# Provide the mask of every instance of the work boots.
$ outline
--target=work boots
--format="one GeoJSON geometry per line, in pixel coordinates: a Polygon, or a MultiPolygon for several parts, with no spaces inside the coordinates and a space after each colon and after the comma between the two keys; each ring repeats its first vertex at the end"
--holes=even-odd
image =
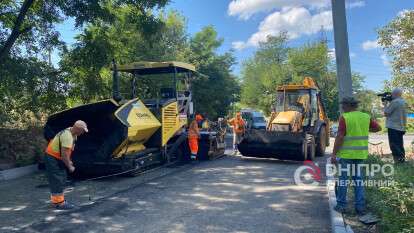
{"type": "Polygon", "coordinates": [[[55,209],[60,210],[70,210],[76,208],[76,206],[75,205],[70,203],[66,201],[62,202],[64,203],[56,204],[54,205],[55,209]]]}

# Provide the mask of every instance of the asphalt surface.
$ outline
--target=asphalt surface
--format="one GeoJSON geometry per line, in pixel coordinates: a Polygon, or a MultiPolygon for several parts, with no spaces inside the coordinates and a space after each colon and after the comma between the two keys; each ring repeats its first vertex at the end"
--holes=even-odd
{"type": "MultiPolygon", "coordinates": [[[[330,232],[330,222],[326,189],[323,182],[318,186],[298,186],[293,182],[294,171],[303,163],[276,160],[241,158],[240,156],[228,155],[220,159],[156,171],[148,175],[145,180],[141,177],[131,178],[116,178],[94,183],[95,189],[92,201],[88,201],[87,184],[80,182],[67,194],[68,198],[81,203],[81,207],[75,211],[67,212],[52,211],[47,204],[47,188],[34,188],[43,182],[30,177],[22,178],[11,183],[0,185],[0,232],[155,232],[258,232],[290,232],[317,233],[330,232]],[[12,187],[17,187],[15,191],[12,187]]],[[[322,168],[326,158],[319,158],[319,164],[322,168]]]]}
{"type": "Polygon", "coordinates": [[[24,229],[28,232],[200,232],[312,232],[318,233],[329,232],[330,224],[326,195],[324,186],[314,187],[304,187],[296,186],[293,181],[293,173],[299,164],[289,162],[242,159],[238,157],[229,156],[218,160],[198,165],[170,176],[160,178],[101,200],[97,203],[90,206],[86,206],[75,212],[59,215],[54,218],[47,218],[24,229]]]}
{"type": "MultiPolygon", "coordinates": [[[[38,173],[15,180],[0,183],[0,232],[164,232],[307,232],[329,232],[330,225],[327,198],[323,180],[319,186],[296,186],[293,180],[294,171],[303,164],[294,162],[265,159],[253,159],[232,155],[228,155],[221,159],[176,167],[161,168],[133,178],[117,177],[96,181],[82,181],[67,189],[66,194],[67,199],[79,205],[79,209],[69,212],[56,211],[50,208],[47,184],[44,174],[38,173]]],[[[370,138],[370,150],[389,153],[387,136],[372,134],[370,138]]],[[[406,135],[404,139],[407,147],[414,139],[414,135],[406,135]]],[[[317,159],[322,172],[326,157],[317,159]]]]}

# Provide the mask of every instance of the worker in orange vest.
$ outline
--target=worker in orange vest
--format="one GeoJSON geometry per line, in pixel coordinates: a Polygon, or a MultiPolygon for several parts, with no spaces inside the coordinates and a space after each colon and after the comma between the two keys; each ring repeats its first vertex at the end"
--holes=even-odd
{"type": "Polygon", "coordinates": [[[229,120],[228,123],[232,126],[233,130],[233,149],[236,154],[238,149],[238,144],[240,143],[245,132],[245,126],[246,124],[244,120],[242,119],[241,114],[240,112],[237,112],[235,117],[229,120]]]}
{"type": "Polygon", "coordinates": [[[77,137],[88,132],[87,124],[83,121],[79,120],[74,123],[74,125],[59,132],[49,143],[45,152],[45,163],[49,185],[51,193],[51,204],[57,209],[65,210],[72,209],[76,206],[67,202],[64,197],[64,189],[67,177],[66,168],[70,173],[74,172],[75,168],[71,159],[71,155],[73,151],[77,137]]]}
{"type": "Polygon", "coordinates": [[[198,125],[198,121],[202,121],[202,119],[201,115],[197,114],[196,117],[190,124],[188,132],[188,140],[191,153],[191,158],[192,160],[196,160],[197,159],[198,147],[198,141],[200,137],[200,134],[198,125]]]}

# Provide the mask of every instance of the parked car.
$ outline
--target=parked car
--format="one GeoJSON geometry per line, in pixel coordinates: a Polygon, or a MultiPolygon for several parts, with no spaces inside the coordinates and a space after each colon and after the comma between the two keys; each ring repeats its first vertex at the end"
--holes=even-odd
{"type": "Polygon", "coordinates": [[[242,117],[246,122],[247,128],[258,129],[266,129],[266,124],[267,126],[266,120],[263,114],[263,113],[260,112],[256,110],[248,109],[244,109],[241,111],[242,117]]]}

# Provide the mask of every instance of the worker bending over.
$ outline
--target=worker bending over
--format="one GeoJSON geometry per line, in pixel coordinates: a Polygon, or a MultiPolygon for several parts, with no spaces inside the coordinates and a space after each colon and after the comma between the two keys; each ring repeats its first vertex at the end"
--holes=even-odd
{"type": "Polygon", "coordinates": [[[236,117],[229,120],[228,122],[233,128],[233,147],[234,153],[237,153],[238,149],[238,143],[239,145],[245,132],[245,126],[246,124],[244,120],[242,119],[241,114],[242,113],[238,112],[236,113],[236,117]]]}
{"type": "Polygon", "coordinates": [[[338,161],[339,180],[337,196],[337,205],[335,206],[335,210],[341,213],[345,212],[347,204],[347,191],[348,179],[352,177],[354,187],[355,199],[355,209],[357,214],[364,214],[365,208],[365,203],[363,182],[363,172],[362,165],[368,156],[368,144],[369,132],[377,132],[381,130],[381,128],[377,122],[372,119],[370,115],[359,111],[357,111],[359,101],[358,101],[353,97],[346,97],[341,101],[343,113],[339,120],[338,134],[335,140],[331,161],[332,163],[336,163],[338,161]]]}
{"type": "Polygon", "coordinates": [[[196,160],[197,159],[198,149],[198,141],[200,137],[199,126],[198,128],[198,123],[197,119],[202,120],[201,116],[197,115],[196,117],[197,118],[192,121],[191,121],[188,132],[188,140],[191,153],[191,158],[192,160],[196,160]]]}
{"type": "Polygon", "coordinates": [[[71,155],[73,151],[77,137],[88,131],[86,123],[79,120],[74,123],[74,125],[59,132],[49,143],[46,150],[45,163],[49,185],[51,193],[51,204],[57,209],[61,209],[65,210],[72,209],[76,206],[65,201],[64,194],[64,189],[67,177],[66,168],[70,173],[74,172],[75,168],[71,159],[71,155]]]}

